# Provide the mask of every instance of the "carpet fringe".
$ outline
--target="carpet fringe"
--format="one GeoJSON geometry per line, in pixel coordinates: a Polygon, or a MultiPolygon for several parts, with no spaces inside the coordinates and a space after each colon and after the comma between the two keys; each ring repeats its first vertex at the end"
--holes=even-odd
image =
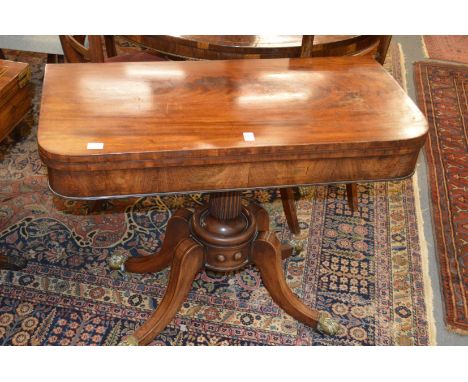
{"type": "Polygon", "coordinates": [[[426,306],[426,317],[428,325],[428,329],[429,345],[432,346],[437,345],[436,336],[436,327],[435,323],[433,298],[434,298],[430,275],[429,274],[429,253],[424,231],[422,211],[420,197],[420,192],[417,171],[417,169],[413,177],[413,183],[415,203],[419,242],[421,257],[422,268],[424,288],[424,298],[426,306]]]}
{"type": "Polygon", "coordinates": [[[446,329],[450,332],[460,335],[464,335],[464,336],[468,335],[468,331],[463,329],[461,329],[457,327],[455,327],[449,324],[446,324],[446,329]]]}
{"type": "Polygon", "coordinates": [[[429,58],[429,55],[426,44],[425,43],[424,36],[422,35],[420,36],[421,40],[421,43],[424,57],[427,58],[429,58]]]}
{"type": "Polygon", "coordinates": [[[401,43],[397,43],[398,48],[400,57],[399,61],[401,74],[403,89],[404,89],[406,93],[408,93],[407,80],[407,75],[405,62],[406,62],[405,56],[403,50],[401,43]]]}

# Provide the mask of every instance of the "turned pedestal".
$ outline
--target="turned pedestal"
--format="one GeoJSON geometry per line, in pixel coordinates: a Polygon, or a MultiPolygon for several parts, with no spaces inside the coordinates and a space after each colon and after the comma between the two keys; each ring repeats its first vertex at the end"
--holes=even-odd
{"type": "Polygon", "coordinates": [[[282,246],[274,233],[269,231],[269,215],[264,209],[254,204],[242,206],[240,192],[218,192],[210,194],[208,204],[192,212],[186,209],[178,209],[168,222],[164,243],[160,251],[152,256],[125,258],[117,255],[111,258],[110,266],[117,269],[123,266],[126,271],[138,273],[156,272],[171,265],[169,280],[166,292],[158,307],[147,321],[132,335],[125,338],[120,345],[145,345],[151,342],[171,321],[181,306],[190,290],[195,276],[204,268],[221,272],[234,271],[242,268],[251,262],[259,268],[263,282],[275,302],[290,315],[300,321],[327,334],[335,334],[338,329],[338,324],[323,314],[306,306],[295,296],[286,283],[282,268],[282,260],[292,254],[292,248],[286,244],[282,246]]]}

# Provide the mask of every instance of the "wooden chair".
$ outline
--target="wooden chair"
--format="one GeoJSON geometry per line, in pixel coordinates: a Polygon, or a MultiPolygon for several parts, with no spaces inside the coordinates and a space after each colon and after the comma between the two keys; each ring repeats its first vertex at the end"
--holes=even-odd
{"type": "MultiPolygon", "coordinates": [[[[340,39],[326,43],[314,45],[314,35],[303,35],[300,57],[320,57],[343,56],[357,56],[372,55],[379,63],[383,65],[385,60],[390,42],[392,36],[380,35],[363,35],[340,39]]],[[[327,36],[322,36],[321,40],[322,40],[327,36]]]]}
{"type": "MultiPolygon", "coordinates": [[[[319,45],[314,45],[314,35],[303,35],[300,56],[301,57],[317,57],[340,56],[357,56],[372,55],[382,66],[384,63],[392,36],[377,36],[363,35],[319,45]]],[[[281,189],[281,195],[283,207],[288,225],[293,234],[298,234],[300,231],[295,203],[296,195],[300,194],[297,187],[295,188],[289,188],[281,189]]],[[[353,213],[357,208],[358,204],[357,193],[357,183],[348,183],[346,186],[348,205],[353,213]]]]}
{"type": "Polygon", "coordinates": [[[135,49],[133,52],[118,55],[116,50],[114,36],[106,35],[107,36],[91,35],[61,35],[60,40],[66,61],[70,63],[84,63],[91,62],[95,63],[116,62],[130,62],[153,61],[163,61],[168,59],[158,55],[140,51],[135,49]],[[85,44],[86,37],[88,41],[87,47],[85,44]]]}

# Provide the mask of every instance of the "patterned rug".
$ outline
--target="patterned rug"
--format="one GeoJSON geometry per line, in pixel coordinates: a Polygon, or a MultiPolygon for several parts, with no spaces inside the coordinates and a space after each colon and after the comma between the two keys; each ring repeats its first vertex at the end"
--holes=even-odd
{"type": "MultiPolygon", "coordinates": [[[[251,267],[231,274],[201,273],[195,280],[188,298],[174,320],[151,344],[158,345],[426,345],[434,342],[425,297],[427,285],[423,276],[424,261],[420,251],[412,180],[359,185],[359,209],[353,214],[347,207],[345,185],[308,187],[298,205],[298,215],[302,231],[296,238],[305,250],[283,262],[288,284],[306,304],[334,315],[339,320],[341,329],[335,337],[325,336],[297,322],[278,308],[264,288],[257,270],[251,267]]],[[[46,169],[38,158],[36,138],[38,105],[45,56],[7,51],[7,57],[31,63],[37,88],[34,113],[23,125],[23,137],[20,141],[9,140],[0,145],[0,248],[8,253],[27,257],[28,266],[20,272],[0,271],[0,344],[8,345],[113,345],[143,322],[159,303],[167,285],[168,270],[149,275],[122,274],[108,269],[107,260],[111,254],[118,252],[131,256],[150,254],[157,250],[162,243],[166,223],[174,210],[181,206],[192,207],[202,202],[203,195],[175,195],[108,201],[101,212],[91,212],[88,203],[56,199],[47,188],[46,169]]],[[[277,190],[246,192],[246,196],[259,202],[271,213],[272,227],[283,241],[290,238],[277,190]]],[[[394,45],[386,66],[401,80],[400,50],[394,45]]]]}
{"type": "Polygon", "coordinates": [[[458,35],[452,36],[423,36],[424,44],[426,48],[428,58],[449,61],[456,61],[462,63],[468,63],[468,36],[458,35]]]}
{"type": "Polygon", "coordinates": [[[418,102],[428,119],[430,127],[429,137],[425,147],[431,187],[432,210],[445,306],[447,327],[459,333],[468,334],[468,182],[468,145],[467,136],[468,114],[468,66],[453,65],[429,62],[417,62],[415,66],[415,83],[418,94],[418,102]]]}

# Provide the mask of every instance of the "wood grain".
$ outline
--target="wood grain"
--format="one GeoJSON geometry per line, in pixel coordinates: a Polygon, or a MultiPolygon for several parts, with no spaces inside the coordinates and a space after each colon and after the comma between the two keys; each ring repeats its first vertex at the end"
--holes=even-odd
{"type": "Polygon", "coordinates": [[[47,65],[45,77],[38,136],[40,156],[49,168],[49,179],[53,189],[61,195],[73,197],[112,196],[144,193],[262,187],[345,181],[362,181],[401,178],[412,174],[419,150],[423,143],[427,132],[426,120],[411,100],[387,72],[374,60],[364,57],[215,61],[205,62],[122,63],[47,65]],[[88,142],[104,143],[102,150],[87,150],[88,142]],[[254,132],[255,141],[244,141],[243,132],[254,132]]]}
{"type": "MultiPolygon", "coordinates": [[[[154,50],[174,60],[185,60],[189,59],[204,60],[247,59],[264,58],[288,58],[299,57],[303,48],[303,35],[298,35],[128,35],[122,37],[141,46],[154,50]]],[[[384,52],[378,50],[379,45],[385,46],[384,40],[391,36],[365,35],[315,35],[312,40],[307,39],[311,44],[306,47],[308,56],[319,57],[353,55],[360,55],[367,54],[377,56],[384,52]]]]}
{"type": "Polygon", "coordinates": [[[15,62],[6,60],[0,60],[0,142],[13,131],[13,130],[25,116],[32,106],[32,100],[34,88],[30,82],[30,71],[28,63],[15,62]]]}
{"type": "Polygon", "coordinates": [[[282,263],[281,246],[279,241],[273,232],[260,232],[258,238],[253,242],[252,257],[252,262],[257,266],[260,271],[263,283],[273,299],[283,310],[294,318],[316,329],[320,314],[318,310],[312,309],[299,300],[296,295],[292,292],[285,279],[282,263]]]}

